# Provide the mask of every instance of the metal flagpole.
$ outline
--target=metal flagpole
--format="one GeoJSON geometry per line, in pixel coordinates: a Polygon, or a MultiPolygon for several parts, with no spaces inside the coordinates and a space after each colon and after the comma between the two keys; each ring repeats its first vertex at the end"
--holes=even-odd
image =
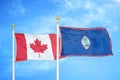
{"type": "Polygon", "coordinates": [[[59,80],[59,21],[60,17],[58,16],[56,16],[56,21],[57,33],[57,38],[56,36],[57,42],[57,52],[56,55],[57,53],[57,58],[56,71],[56,80],[59,80]]]}
{"type": "Polygon", "coordinates": [[[14,50],[14,30],[15,24],[12,24],[12,80],[15,80],[15,60],[14,55],[15,57],[14,50]]]}

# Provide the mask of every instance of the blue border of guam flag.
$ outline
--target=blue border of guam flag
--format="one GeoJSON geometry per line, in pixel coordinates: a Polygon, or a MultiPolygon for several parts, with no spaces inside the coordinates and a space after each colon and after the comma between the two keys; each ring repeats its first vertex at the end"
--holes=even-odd
{"type": "Polygon", "coordinates": [[[102,27],[92,28],[80,28],[66,27],[60,26],[61,40],[62,38],[61,42],[62,44],[61,56],[104,56],[113,55],[112,52],[112,43],[108,33],[106,29],[102,27]]]}

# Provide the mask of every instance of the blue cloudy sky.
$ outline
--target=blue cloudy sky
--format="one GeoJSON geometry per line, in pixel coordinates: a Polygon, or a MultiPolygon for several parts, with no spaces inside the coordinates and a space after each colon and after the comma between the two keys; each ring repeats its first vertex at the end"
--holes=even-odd
{"type": "MultiPolygon", "coordinates": [[[[81,27],[98,27],[102,26],[106,28],[108,31],[112,40],[113,49],[113,56],[103,57],[97,58],[99,57],[73,57],[65,58],[60,60],[60,80],[120,80],[120,36],[119,38],[120,30],[120,0],[0,0],[0,80],[12,80],[12,33],[11,24],[16,23],[15,32],[25,33],[36,34],[40,34],[55,33],[56,31],[56,22],[55,18],[58,14],[61,18],[60,21],[60,25],[64,26],[81,27]]],[[[56,62],[54,61],[26,61],[22,62],[19,62],[15,63],[16,80],[55,80],[56,78],[56,62]]]]}

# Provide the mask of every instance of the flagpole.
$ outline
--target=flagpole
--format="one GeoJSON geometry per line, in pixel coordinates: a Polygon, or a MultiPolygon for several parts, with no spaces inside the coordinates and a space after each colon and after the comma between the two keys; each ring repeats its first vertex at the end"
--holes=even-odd
{"type": "Polygon", "coordinates": [[[57,53],[57,57],[56,60],[57,58],[56,71],[56,80],[59,80],[59,21],[60,17],[58,16],[56,16],[56,22],[57,34],[57,38],[56,36],[57,42],[57,51],[56,55],[57,53]]]}
{"type": "Polygon", "coordinates": [[[15,57],[14,50],[14,30],[15,24],[12,24],[12,80],[15,80],[15,60],[14,55],[15,57]]]}

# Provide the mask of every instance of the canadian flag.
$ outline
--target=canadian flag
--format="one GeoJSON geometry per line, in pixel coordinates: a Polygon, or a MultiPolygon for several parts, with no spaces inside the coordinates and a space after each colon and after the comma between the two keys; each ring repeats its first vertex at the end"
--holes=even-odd
{"type": "Polygon", "coordinates": [[[56,34],[40,35],[33,34],[29,34],[15,33],[17,48],[16,61],[20,61],[31,60],[55,60],[56,58],[56,34]]]}

